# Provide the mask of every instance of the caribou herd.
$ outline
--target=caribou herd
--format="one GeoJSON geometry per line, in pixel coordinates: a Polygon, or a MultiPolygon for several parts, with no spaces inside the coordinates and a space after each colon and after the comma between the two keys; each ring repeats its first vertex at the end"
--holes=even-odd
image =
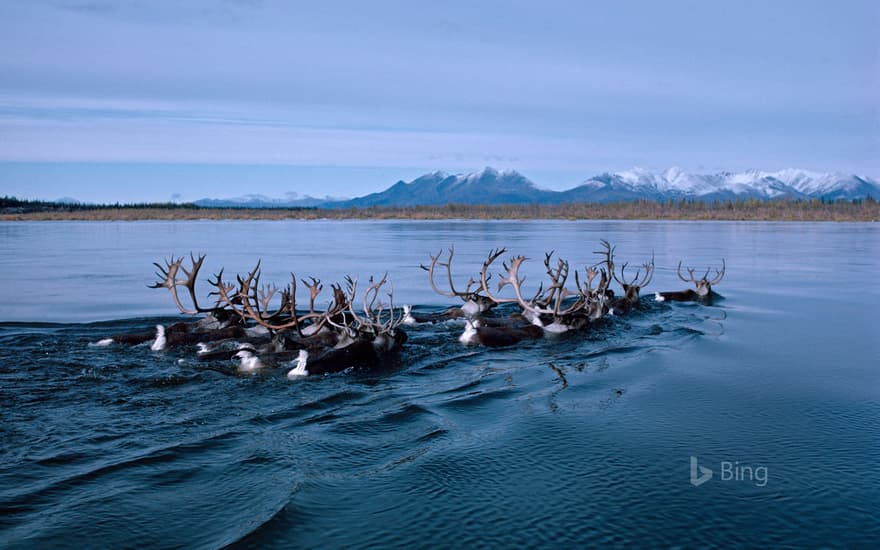
{"type": "MultiPolygon", "coordinates": [[[[395,307],[393,288],[386,274],[360,285],[356,278],[346,276],[342,283],[330,284],[330,301],[323,309],[317,304],[324,287],[318,278],[298,279],[293,273],[284,287],[262,282],[260,262],[248,273],[225,279],[223,269],[207,281],[211,288],[206,305],[197,296],[196,285],[205,256],[190,256],[188,264],[174,256],[157,266],[158,281],[151,287],[167,289],[181,313],[202,317],[195,321],[156,326],[155,331],[115,335],[98,343],[147,344],[155,351],[189,346],[201,361],[235,361],[237,371],[245,373],[283,367],[290,378],[378,366],[408,341],[404,326],[425,323],[455,322],[464,325],[459,340],[464,345],[499,347],[555,334],[587,331],[610,315],[626,315],[639,306],[640,293],[653,280],[654,258],[632,269],[628,263],[616,264],[615,247],[603,239],[597,262],[585,267],[582,274],[552,252],[546,253],[543,262],[547,278],[531,291],[524,289],[525,278],[520,271],[527,258],[518,255],[504,259],[506,248],[492,250],[479,267],[479,274],[456,286],[453,271],[454,247],[432,256],[424,269],[433,292],[462,302],[442,312],[416,313],[410,305],[395,307]],[[497,314],[492,310],[501,304],[511,304],[516,311],[508,315],[497,314]],[[298,306],[297,299],[304,288],[308,306],[298,306]],[[615,282],[620,288],[620,295],[612,287],[615,282]]],[[[677,270],[678,278],[695,286],[688,290],[654,293],[656,301],[689,301],[709,303],[716,295],[711,288],[722,280],[726,267],[722,259],[722,267],[710,278],[711,267],[698,279],[694,269],[685,267],[688,277],[683,276],[680,261],[677,270]]]]}

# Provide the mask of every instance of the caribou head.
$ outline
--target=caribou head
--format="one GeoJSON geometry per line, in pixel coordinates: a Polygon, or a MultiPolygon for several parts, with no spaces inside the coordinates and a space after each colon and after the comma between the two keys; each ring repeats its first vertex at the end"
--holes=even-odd
{"type": "MultiPolygon", "coordinates": [[[[636,270],[635,274],[631,279],[627,279],[625,271],[629,264],[625,262],[619,269],[619,276],[614,261],[614,253],[615,247],[611,246],[608,241],[602,240],[603,250],[595,252],[605,257],[602,262],[610,275],[622,288],[625,296],[615,301],[615,305],[625,310],[629,309],[638,303],[640,291],[649,284],[653,277],[655,267],[653,253],[650,261],[645,263],[636,270]]],[[[607,289],[605,293],[609,298],[614,295],[607,289]]]]}
{"type": "Polygon", "coordinates": [[[625,263],[621,266],[619,279],[616,274],[613,274],[614,280],[620,284],[624,291],[624,295],[623,299],[633,305],[638,301],[640,290],[648,285],[653,277],[654,269],[654,260],[652,255],[651,261],[645,263],[638,269],[633,277],[628,280],[625,275],[625,269],[629,263],[625,263]],[[642,274],[642,269],[644,269],[644,274],[642,274]]]}
{"type": "Polygon", "coordinates": [[[451,266],[454,255],[454,245],[448,249],[448,259],[444,262],[440,261],[442,250],[436,255],[431,255],[431,262],[429,266],[421,265],[420,267],[428,272],[429,281],[433,290],[440,295],[450,297],[459,297],[464,303],[460,311],[467,317],[471,317],[487,311],[494,307],[496,303],[487,297],[480,294],[479,289],[473,290],[478,283],[471,277],[467,282],[463,291],[456,290],[454,285],[451,266]],[[449,291],[441,290],[436,284],[434,278],[434,271],[437,265],[446,268],[449,291]]]}
{"type": "Polygon", "coordinates": [[[721,270],[715,270],[715,276],[709,281],[709,274],[712,268],[708,268],[701,278],[696,279],[694,275],[695,268],[686,268],[689,275],[687,279],[681,275],[681,261],[678,263],[677,274],[680,279],[685,282],[692,282],[695,286],[695,291],[699,297],[709,296],[712,292],[712,286],[720,283],[725,273],[726,267],[724,259],[722,259],[722,266],[721,270]]]}

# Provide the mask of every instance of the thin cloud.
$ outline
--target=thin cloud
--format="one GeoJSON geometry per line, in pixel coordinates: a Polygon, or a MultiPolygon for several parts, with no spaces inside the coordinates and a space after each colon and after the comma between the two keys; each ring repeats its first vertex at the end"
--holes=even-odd
{"type": "MultiPolygon", "coordinates": [[[[747,1],[732,5],[638,2],[624,6],[558,1],[551,4],[453,1],[440,4],[381,2],[302,3],[198,0],[54,0],[52,2],[0,2],[0,161],[8,163],[182,163],[390,169],[389,179],[424,169],[468,170],[486,165],[567,174],[643,166],[650,168],[715,166],[727,169],[797,167],[880,175],[880,74],[876,69],[878,3],[854,0],[831,11],[821,4],[747,1]]],[[[357,182],[341,180],[320,191],[348,195],[357,182]]]]}

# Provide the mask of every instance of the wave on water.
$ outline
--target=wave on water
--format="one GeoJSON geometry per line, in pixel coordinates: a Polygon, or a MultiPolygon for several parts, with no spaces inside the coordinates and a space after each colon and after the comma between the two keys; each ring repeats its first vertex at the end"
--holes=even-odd
{"type": "Polygon", "coordinates": [[[641,395],[675,370],[672,366],[683,350],[710,347],[725,342],[726,307],[658,303],[645,298],[632,314],[603,321],[589,331],[564,334],[497,349],[459,344],[462,321],[407,327],[409,342],[386,365],[290,382],[282,365],[258,376],[239,374],[232,358],[199,361],[194,345],[153,352],[148,344],[89,347],[91,343],[121,332],[148,332],[157,324],[180,321],[177,317],[129,319],[91,324],[0,323],[0,400],[4,402],[0,452],[0,544],[15,547],[101,542],[110,546],[127,546],[134,540],[149,546],[313,546],[317,544],[403,546],[447,539],[462,525],[461,544],[551,543],[617,539],[597,527],[595,517],[616,524],[604,511],[604,502],[666,498],[680,493],[680,486],[642,486],[621,474],[644,466],[613,434],[619,425],[643,413],[632,409],[633,395],[641,395]],[[544,501],[529,515],[516,506],[544,501]]]}

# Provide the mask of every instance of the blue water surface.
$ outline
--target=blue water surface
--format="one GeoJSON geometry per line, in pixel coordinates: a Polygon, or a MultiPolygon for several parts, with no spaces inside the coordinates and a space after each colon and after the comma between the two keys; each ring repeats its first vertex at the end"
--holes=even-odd
{"type": "Polygon", "coordinates": [[[876,224],[676,222],[448,221],[205,221],[201,222],[0,222],[0,547],[333,547],[649,545],[776,545],[866,547],[880,541],[880,427],[880,230],[876,224]],[[224,267],[227,274],[246,272],[261,258],[264,280],[285,284],[292,272],[330,282],[390,273],[396,304],[410,303],[425,311],[456,304],[432,292],[420,264],[453,242],[457,280],[475,275],[489,250],[502,245],[531,259],[522,267],[530,289],[543,277],[543,252],[553,250],[580,269],[597,261],[600,238],[616,243],[618,259],[636,265],[655,255],[656,273],[637,310],[592,330],[495,350],[459,345],[460,322],[413,327],[405,349],[378,369],[289,382],[282,372],[236,377],[227,366],[198,363],[191,348],[152,353],[148,346],[91,347],[87,344],[114,333],[140,331],[181,318],[165,290],[147,288],[155,279],[153,262],[192,251],[207,254],[203,279],[224,267]],[[650,292],[686,288],[674,272],[679,260],[704,268],[725,258],[728,273],[716,290],[725,298],[710,305],[656,303],[650,292]],[[691,463],[712,471],[712,478],[696,486],[691,481],[691,463]]]}

